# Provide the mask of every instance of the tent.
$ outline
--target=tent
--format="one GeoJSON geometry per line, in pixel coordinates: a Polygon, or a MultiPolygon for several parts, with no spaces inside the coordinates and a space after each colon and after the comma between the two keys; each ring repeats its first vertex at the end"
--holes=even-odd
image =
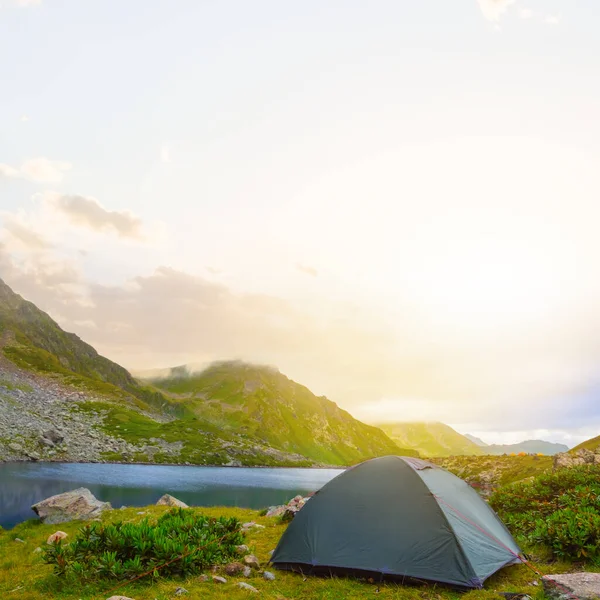
{"type": "Polygon", "coordinates": [[[276,568],[298,571],[307,574],[343,574],[378,578],[415,579],[442,583],[463,588],[481,588],[485,579],[504,566],[520,562],[520,549],[502,522],[476,491],[461,479],[429,462],[409,457],[388,456],[370,460],[348,469],[320,489],[296,515],[281,538],[270,560],[276,568]]]}

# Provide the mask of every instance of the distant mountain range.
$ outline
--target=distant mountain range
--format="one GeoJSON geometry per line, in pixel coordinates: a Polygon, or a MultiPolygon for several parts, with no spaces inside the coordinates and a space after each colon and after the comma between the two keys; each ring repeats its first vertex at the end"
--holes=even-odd
{"type": "Polygon", "coordinates": [[[488,444],[479,438],[470,434],[464,434],[464,438],[465,437],[477,445],[481,447],[485,447],[489,445],[488,444]]]}
{"type": "Polygon", "coordinates": [[[498,444],[488,444],[479,438],[466,433],[464,436],[482,448],[483,454],[491,455],[516,454],[524,452],[528,454],[542,454],[550,456],[559,453],[568,451],[568,446],[558,443],[553,443],[541,440],[528,440],[514,444],[508,444],[504,445],[498,444]]]}

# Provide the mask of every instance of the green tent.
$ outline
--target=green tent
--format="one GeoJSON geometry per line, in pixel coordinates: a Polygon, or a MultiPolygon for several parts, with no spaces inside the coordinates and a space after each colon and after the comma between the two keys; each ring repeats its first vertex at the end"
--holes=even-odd
{"type": "Polygon", "coordinates": [[[276,568],[298,571],[307,574],[343,574],[382,578],[427,580],[467,588],[481,588],[485,579],[504,566],[520,562],[520,549],[497,515],[467,483],[445,470],[423,460],[407,457],[387,456],[365,462],[349,469],[332,480],[313,496],[295,517],[283,535],[271,558],[276,568]]]}

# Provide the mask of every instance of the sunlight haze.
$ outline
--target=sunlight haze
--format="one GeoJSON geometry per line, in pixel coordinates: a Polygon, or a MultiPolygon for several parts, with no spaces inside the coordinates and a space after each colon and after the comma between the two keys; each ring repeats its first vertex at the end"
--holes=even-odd
{"type": "Polygon", "coordinates": [[[10,92],[0,95],[0,278],[108,357],[135,372],[235,358],[269,364],[367,422],[440,421],[495,444],[538,438],[574,445],[600,433],[600,283],[598,274],[600,206],[600,40],[596,32],[600,6],[592,0],[435,0],[425,3],[381,1],[275,2],[0,0],[0,79],[10,92]]]}

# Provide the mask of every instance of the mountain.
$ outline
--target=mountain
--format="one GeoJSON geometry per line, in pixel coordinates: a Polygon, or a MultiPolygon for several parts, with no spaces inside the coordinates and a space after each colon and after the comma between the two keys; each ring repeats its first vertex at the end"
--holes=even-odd
{"type": "Polygon", "coordinates": [[[464,434],[464,437],[481,447],[485,447],[489,445],[488,444],[479,438],[475,436],[468,434],[464,434]]]}
{"type": "Polygon", "coordinates": [[[152,410],[153,406],[165,410],[179,411],[179,407],[169,402],[164,395],[139,384],[126,369],[98,354],[95,349],[74,334],[63,331],[57,323],[33,304],[12,291],[10,287],[0,279],[0,347],[6,357],[19,367],[54,376],[61,376],[64,381],[91,391],[128,401],[144,409],[152,410]]]}
{"type": "Polygon", "coordinates": [[[154,386],[180,400],[199,418],[209,422],[223,431],[237,431],[257,438],[273,447],[281,450],[300,454],[314,460],[331,464],[349,464],[372,456],[391,454],[418,455],[413,450],[401,449],[378,428],[364,424],[323,396],[317,397],[307,388],[289,379],[275,368],[233,361],[217,363],[198,373],[190,373],[185,366],[171,369],[168,376],[150,381],[154,386]]]}
{"type": "Polygon", "coordinates": [[[541,454],[551,456],[559,453],[568,451],[568,446],[562,444],[549,442],[541,440],[526,440],[526,441],[514,444],[504,445],[488,445],[483,448],[484,453],[491,455],[514,454],[524,453],[531,454],[541,454]]]}
{"type": "Polygon", "coordinates": [[[600,436],[597,436],[586,441],[571,449],[570,453],[575,453],[579,450],[584,449],[589,450],[595,452],[600,452],[600,436]]]}
{"type": "Polygon", "coordinates": [[[461,455],[480,455],[484,453],[482,448],[447,425],[437,422],[400,422],[396,423],[387,423],[378,425],[392,440],[402,447],[413,448],[426,457],[461,455]]]}
{"type": "Polygon", "coordinates": [[[317,398],[306,388],[289,380],[275,370],[234,363],[222,364],[211,368],[199,378],[189,377],[181,370],[169,370],[161,389],[133,377],[126,369],[104,357],[74,334],[66,332],[44,312],[15,293],[0,279],[0,460],[112,461],[228,465],[276,465],[309,466],[317,464],[345,465],[381,454],[399,454],[401,450],[380,430],[359,422],[325,398],[317,398]],[[196,382],[199,386],[198,394],[182,389],[196,382]]]}

